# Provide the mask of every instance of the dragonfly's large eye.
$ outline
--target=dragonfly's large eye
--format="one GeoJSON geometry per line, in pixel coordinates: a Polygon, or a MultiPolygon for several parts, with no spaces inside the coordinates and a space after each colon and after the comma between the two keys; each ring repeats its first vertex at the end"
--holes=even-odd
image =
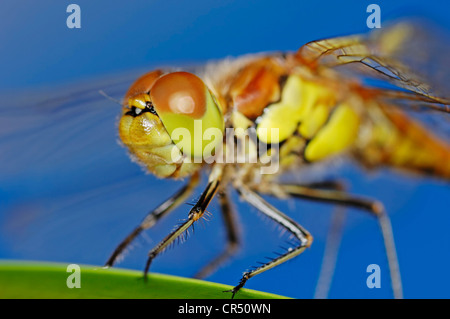
{"type": "Polygon", "coordinates": [[[161,70],[155,70],[145,74],[136,80],[126,93],[124,100],[127,104],[131,97],[132,98],[139,94],[146,93],[148,93],[151,89],[158,78],[160,78],[162,74],[163,74],[161,70]]]}
{"type": "Polygon", "coordinates": [[[124,100],[124,114],[130,115],[134,117],[138,116],[144,112],[153,111],[149,94],[148,94],[151,89],[155,83],[161,76],[163,73],[159,70],[155,70],[144,75],[134,82],[126,94],[124,100]]]}
{"type": "Polygon", "coordinates": [[[163,76],[156,81],[150,92],[150,99],[155,110],[175,144],[181,149],[185,155],[197,158],[208,156],[212,154],[217,146],[222,143],[224,124],[223,116],[221,110],[210,91],[200,78],[190,73],[184,72],[175,72],[163,76]]]}

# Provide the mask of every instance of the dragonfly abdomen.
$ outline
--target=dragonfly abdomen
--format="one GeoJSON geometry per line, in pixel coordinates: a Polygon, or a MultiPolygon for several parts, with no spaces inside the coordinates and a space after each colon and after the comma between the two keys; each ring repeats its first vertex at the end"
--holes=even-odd
{"type": "Polygon", "coordinates": [[[401,111],[392,106],[387,106],[381,105],[377,110],[377,121],[373,121],[365,135],[360,137],[356,150],[357,157],[367,166],[372,167],[384,165],[391,166],[413,172],[423,173],[445,178],[450,178],[450,146],[429,130],[422,124],[414,120],[401,111]]]}

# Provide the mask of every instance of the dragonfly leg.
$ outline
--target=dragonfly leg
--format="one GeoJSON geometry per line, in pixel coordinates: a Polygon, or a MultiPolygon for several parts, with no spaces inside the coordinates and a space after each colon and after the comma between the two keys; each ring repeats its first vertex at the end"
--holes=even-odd
{"type": "Polygon", "coordinates": [[[309,232],[296,222],[286,215],[268,203],[256,193],[243,185],[241,185],[236,188],[244,201],[245,201],[257,209],[262,213],[289,231],[298,241],[297,245],[288,249],[285,253],[280,255],[272,260],[254,269],[244,273],[238,285],[227,292],[232,292],[232,298],[234,298],[235,294],[244,286],[248,279],[265,271],[275,267],[292,258],[302,253],[305,249],[311,245],[313,239],[309,232]]]}
{"type": "Polygon", "coordinates": [[[213,167],[209,177],[208,184],[195,205],[193,206],[188,215],[188,219],[181,224],[173,231],[168,235],[156,246],[149,252],[147,261],[144,272],[144,277],[147,278],[147,274],[153,259],[173,242],[176,238],[185,233],[192,224],[203,217],[207,207],[217,192],[221,179],[223,171],[223,166],[218,164],[213,167]]]}
{"type": "Polygon", "coordinates": [[[354,207],[369,212],[378,219],[379,224],[383,238],[388,261],[394,298],[401,299],[403,296],[401,278],[396,250],[391,223],[389,217],[386,212],[383,204],[379,201],[372,199],[364,198],[355,196],[342,191],[323,189],[309,188],[304,186],[288,184],[279,184],[274,186],[281,188],[282,191],[294,197],[324,202],[332,203],[349,207],[354,207]]]}
{"type": "Polygon", "coordinates": [[[218,193],[219,197],[219,202],[220,204],[225,226],[227,231],[227,243],[224,251],[199,271],[193,278],[205,278],[211,274],[222,264],[236,252],[239,247],[240,242],[238,229],[236,221],[236,215],[229,198],[229,193],[227,189],[222,190],[224,191],[218,193]]]}
{"type": "Polygon", "coordinates": [[[172,211],[187,200],[188,196],[190,196],[195,188],[199,182],[199,174],[195,173],[190,179],[186,185],[182,188],[175,194],[160,205],[155,209],[147,214],[140,224],[126,237],[122,241],[115,249],[108,259],[105,265],[106,267],[110,267],[114,265],[119,257],[130,243],[143,231],[148,229],[155,225],[158,220],[172,211]]]}
{"type": "Polygon", "coordinates": [[[326,189],[331,190],[342,191],[346,189],[346,185],[343,181],[335,180],[323,180],[325,181],[321,181],[304,184],[298,184],[301,186],[309,188],[318,189],[326,189]]]}
{"type": "Polygon", "coordinates": [[[345,207],[339,206],[333,212],[331,222],[331,226],[326,240],[322,263],[314,295],[314,299],[327,299],[335,271],[339,249],[342,240],[342,236],[346,215],[346,211],[345,207]]]}
{"type": "MultiPolygon", "coordinates": [[[[342,237],[342,233],[346,216],[346,211],[345,206],[337,206],[332,215],[331,226],[326,240],[325,249],[321,266],[321,268],[314,295],[314,299],[323,299],[327,298],[334,274],[337,258],[342,237]]],[[[298,184],[305,188],[332,190],[339,191],[345,191],[346,187],[345,183],[341,181],[331,180],[325,180],[304,184],[298,184]]],[[[266,193],[275,196],[277,195],[269,192],[279,185],[272,185],[268,187],[261,193],[266,193]]],[[[282,194],[286,192],[279,190],[282,194]]]]}

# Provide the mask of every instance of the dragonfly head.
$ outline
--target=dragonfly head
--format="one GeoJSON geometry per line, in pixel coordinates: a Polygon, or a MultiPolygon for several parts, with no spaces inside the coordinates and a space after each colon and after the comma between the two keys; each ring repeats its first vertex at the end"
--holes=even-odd
{"type": "Polygon", "coordinates": [[[125,96],[122,116],[119,123],[119,135],[122,141],[129,149],[132,155],[140,162],[146,166],[149,171],[160,177],[183,177],[190,174],[200,166],[204,159],[212,156],[223,140],[224,121],[222,112],[214,96],[201,79],[191,73],[183,72],[176,72],[164,74],[160,69],[146,74],[137,80],[130,88],[125,96]]]}

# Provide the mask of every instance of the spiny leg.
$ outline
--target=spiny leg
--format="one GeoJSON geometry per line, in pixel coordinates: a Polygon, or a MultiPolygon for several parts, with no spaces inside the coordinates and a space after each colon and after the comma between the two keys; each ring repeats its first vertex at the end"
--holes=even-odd
{"type": "Polygon", "coordinates": [[[312,244],[312,236],[303,227],[286,215],[278,210],[267,202],[257,194],[242,184],[237,189],[243,200],[286,229],[299,240],[299,244],[297,246],[289,248],[287,252],[260,266],[250,271],[244,273],[238,285],[228,291],[232,293],[232,298],[234,298],[235,294],[244,286],[248,279],[263,272],[281,264],[286,261],[300,254],[308,247],[312,244]]]}
{"type": "Polygon", "coordinates": [[[229,197],[229,193],[225,187],[223,191],[218,193],[221,210],[227,232],[227,244],[224,251],[198,272],[193,278],[205,278],[211,274],[222,264],[230,257],[235,253],[239,246],[239,237],[236,220],[235,212],[232,206],[229,197]]]}
{"type": "MultiPolygon", "coordinates": [[[[339,249],[342,239],[344,224],[346,216],[346,208],[343,206],[337,206],[332,213],[331,226],[326,240],[322,263],[314,295],[314,299],[327,299],[333,278],[336,266],[339,249]]],[[[299,186],[316,189],[323,189],[339,191],[346,191],[346,185],[342,181],[330,180],[325,180],[304,184],[299,184],[299,186]]]]}
{"type": "Polygon", "coordinates": [[[319,181],[303,184],[297,184],[300,186],[308,188],[319,189],[331,190],[342,191],[346,189],[346,186],[344,182],[337,180],[322,180],[324,181],[319,181]]]}
{"type": "Polygon", "coordinates": [[[171,244],[174,240],[184,233],[191,225],[202,217],[205,212],[207,207],[216,193],[219,186],[223,171],[223,166],[216,163],[213,167],[209,177],[208,183],[200,198],[190,211],[188,215],[188,219],[180,225],[160,242],[160,243],[149,252],[147,261],[144,272],[144,276],[146,279],[151,263],[155,257],[171,244]]]}
{"type": "Polygon", "coordinates": [[[191,194],[199,182],[199,174],[195,173],[190,179],[186,185],[175,194],[159,206],[154,210],[147,214],[141,223],[118,245],[113,252],[107,261],[105,265],[107,267],[111,267],[114,265],[118,258],[130,243],[143,231],[152,227],[156,222],[179,206],[180,204],[184,203],[191,194]]]}
{"type": "Polygon", "coordinates": [[[376,215],[382,209],[382,205],[380,202],[369,199],[354,196],[342,191],[338,191],[330,189],[322,189],[305,186],[290,184],[278,184],[274,187],[279,187],[282,191],[294,197],[318,201],[322,202],[326,202],[349,206],[362,209],[376,215]]]}
{"type": "MultiPolygon", "coordinates": [[[[333,277],[335,269],[339,248],[342,238],[342,232],[346,215],[346,210],[344,206],[337,206],[332,215],[331,226],[327,238],[320,272],[314,295],[314,299],[323,299],[327,298],[333,277]]],[[[345,191],[346,185],[342,181],[330,180],[325,180],[304,184],[297,184],[305,188],[322,189],[340,191],[345,191]]],[[[270,190],[273,190],[273,185],[271,185],[270,190]]],[[[274,196],[276,194],[270,194],[274,196]]]]}
{"type": "Polygon", "coordinates": [[[340,191],[316,189],[310,188],[303,186],[287,184],[279,184],[272,186],[281,188],[281,190],[290,195],[296,197],[323,202],[328,202],[346,206],[358,208],[366,211],[377,217],[383,238],[388,261],[394,298],[399,299],[403,298],[402,285],[396,250],[391,223],[382,203],[376,200],[358,197],[340,191]]]}

